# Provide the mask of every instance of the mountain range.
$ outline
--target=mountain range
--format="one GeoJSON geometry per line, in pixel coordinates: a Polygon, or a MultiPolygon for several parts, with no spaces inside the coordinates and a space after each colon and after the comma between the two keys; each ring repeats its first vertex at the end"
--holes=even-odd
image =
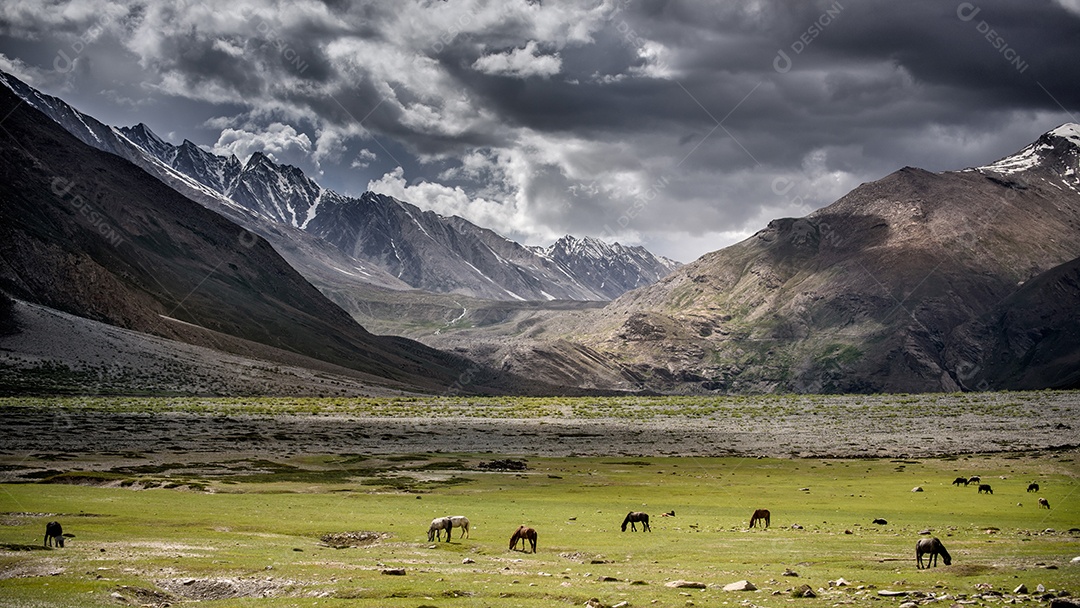
{"type": "Polygon", "coordinates": [[[243,163],[235,157],[216,156],[185,139],[179,146],[166,142],[143,124],[119,128],[107,126],[52,96],[45,95],[8,74],[0,73],[0,79],[26,102],[41,110],[86,144],[128,159],[192,199],[267,239],[317,287],[339,291],[343,281],[400,290],[415,289],[495,300],[530,301],[573,300],[607,301],[629,290],[653,283],[680,264],[637,247],[567,236],[546,248],[524,246],[456,216],[448,218],[374,191],[353,198],[324,188],[295,167],[276,163],[259,151],[243,163]]]}
{"type": "MultiPolygon", "coordinates": [[[[355,198],[324,189],[297,169],[256,153],[246,161],[214,155],[187,141],[175,147],[142,125],[113,129],[4,74],[3,205],[0,288],[15,298],[127,329],[229,353],[334,374],[337,382],[373,383],[394,390],[492,392],[640,391],[699,394],[773,392],[907,392],[1080,387],[1080,131],[1080,125],[1062,124],[1013,155],[980,167],[937,173],[908,166],[857,189],[806,217],[776,219],[750,238],[680,266],[636,248],[567,236],[546,248],[522,246],[458,217],[444,217],[372,191],[355,198]],[[402,337],[372,335],[362,325],[402,337]]],[[[0,334],[10,333],[13,314],[31,314],[0,297],[0,334]]]]}

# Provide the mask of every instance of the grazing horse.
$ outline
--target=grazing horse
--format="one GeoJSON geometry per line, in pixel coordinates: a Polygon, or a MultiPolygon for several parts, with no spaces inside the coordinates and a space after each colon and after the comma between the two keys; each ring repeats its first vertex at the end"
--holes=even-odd
{"type": "Polygon", "coordinates": [[[467,517],[463,516],[449,516],[453,527],[458,527],[462,528],[461,537],[467,537],[469,534],[469,527],[470,523],[467,517]]]}
{"type": "Polygon", "coordinates": [[[537,533],[533,528],[522,525],[514,532],[510,540],[510,550],[515,550],[518,542],[520,539],[523,552],[527,552],[526,540],[531,544],[532,552],[536,554],[537,538],[537,533]]]}
{"type": "Polygon", "coordinates": [[[989,484],[979,484],[977,492],[980,493],[984,493],[993,494],[993,490],[989,484]]]}
{"type": "Polygon", "coordinates": [[[1049,504],[1047,500],[1047,499],[1041,497],[1038,499],[1038,503],[1040,507],[1044,507],[1049,510],[1050,508],[1049,504]]]}
{"type": "Polygon", "coordinates": [[[1034,492],[1038,492],[1040,488],[1039,484],[1037,483],[1031,482],[1027,488],[1027,492],[1031,493],[1034,492]]]}
{"type": "Polygon", "coordinates": [[[771,514],[769,510],[765,509],[759,509],[754,511],[750,520],[749,528],[753,528],[759,521],[763,523],[763,527],[766,528],[770,525],[770,520],[771,514]]]}
{"type": "Polygon", "coordinates": [[[963,477],[957,477],[952,483],[952,485],[954,485],[958,486],[962,484],[962,485],[967,486],[969,483],[967,478],[963,477]]]}
{"type": "Polygon", "coordinates": [[[453,525],[450,517],[441,517],[432,520],[428,533],[428,543],[437,540],[441,540],[441,532],[445,530],[447,535],[446,542],[450,542],[451,533],[453,525]]]}
{"type": "Polygon", "coordinates": [[[60,523],[55,521],[51,521],[46,524],[46,527],[44,541],[44,546],[48,547],[54,542],[59,548],[64,548],[64,540],[62,527],[60,523]]]}
{"type": "Polygon", "coordinates": [[[977,483],[981,481],[981,478],[978,476],[973,476],[967,479],[968,483],[968,484],[977,483]]]}
{"type": "Polygon", "coordinates": [[[922,559],[924,554],[929,554],[926,567],[936,567],[937,556],[940,555],[946,566],[951,565],[951,557],[941,542],[936,536],[928,539],[921,539],[917,541],[916,547],[917,569],[923,569],[923,564],[922,559]]]}
{"type": "Polygon", "coordinates": [[[629,512],[623,522],[621,528],[624,533],[629,522],[632,531],[636,531],[635,521],[643,524],[643,531],[651,531],[648,514],[643,512],[629,512]]]}

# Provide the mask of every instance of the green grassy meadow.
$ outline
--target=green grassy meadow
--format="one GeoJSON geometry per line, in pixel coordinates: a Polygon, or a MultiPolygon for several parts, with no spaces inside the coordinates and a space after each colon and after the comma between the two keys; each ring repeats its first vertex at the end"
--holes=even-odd
{"type": "Polygon", "coordinates": [[[175,605],[197,599],[205,606],[581,606],[594,597],[603,605],[656,606],[830,606],[840,603],[896,605],[908,598],[879,597],[883,589],[994,603],[993,590],[1009,595],[1018,584],[1080,594],[1080,532],[1080,483],[1075,451],[963,456],[942,459],[542,458],[523,456],[529,467],[523,472],[492,472],[478,465],[502,456],[489,454],[307,457],[266,462],[238,461],[212,474],[124,470],[115,477],[69,476],[36,483],[0,483],[0,606],[60,606],[175,605]],[[954,558],[951,566],[916,570],[913,546],[925,528],[940,537],[954,558]],[[432,517],[466,514],[472,522],[469,539],[455,529],[452,542],[427,542],[426,531],[432,517]],[[539,530],[537,554],[507,550],[510,534],[523,522],[539,530]],[[64,549],[42,549],[45,522],[55,519],[72,535],[64,549]],[[652,532],[620,532],[619,524],[630,509],[651,513],[652,532]],[[977,475],[995,488],[993,496],[950,484],[956,476],[977,475]],[[771,528],[747,530],[749,516],[756,507],[772,510],[771,528]],[[675,589],[664,584],[677,579],[705,582],[707,589],[675,589]],[[728,592],[722,585],[745,579],[758,591],[728,592]],[[790,590],[807,583],[819,597],[794,599],[790,590]],[[1038,495],[1025,492],[1030,480],[1042,485],[1038,495]],[[1036,497],[1046,497],[1052,509],[1039,509],[1036,497]],[[851,585],[829,587],[839,577],[851,585]],[[382,573],[401,568],[403,576],[382,573]]]}

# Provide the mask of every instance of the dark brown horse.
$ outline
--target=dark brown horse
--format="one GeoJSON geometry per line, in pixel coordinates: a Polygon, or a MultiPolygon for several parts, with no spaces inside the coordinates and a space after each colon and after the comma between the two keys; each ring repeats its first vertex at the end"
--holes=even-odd
{"type": "Polygon", "coordinates": [[[1031,493],[1034,492],[1039,492],[1040,488],[1039,484],[1037,483],[1031,482],[1027,488],[1027,492],[1031,493]]]}
{"type": "Polygon", "coordinates": [[[766,528],[770,525],[770,520],[771,514],[769,510],[765,509],[759,509],[754,511],[750,520],[749,528],[753,528],[759,521],[763,523],[763,527],[766,528]]]}
{"type": "Polygon", "coordinates": [[[643,524],[643,531],[651,531],[648,514],[643,512],[629,512],[620,527],[624,533],[629,523],[632,531],[636,531],[635,521],[643,524]]]}
{"type": "Polygon", "coordinates": [[[522,545],[522,551],[526,553],[526,540],[531,544],[532,552],[536,554],[537,538],[537,533],[533,528],[522,525],[514,532],[510,540],[510,550],[515,550],[519,539],[522,545]]]}
{"type": "Polygon", "coordinates": [[[968,479],[964,477],[957,477],[952,483],[952,485],[958,485],[956,486],[962,485],[967,486],[969,483],[968,479]]]}
{"type": "Polygon", "coordinates": [[[918,539],[916,546],[917,569],[923,569],[922,555],[928,554],[926,569],[932,566],[936,567],[937,556],[940,555],[946,567],[951,564],[951,557],[941,542],[937,537],[918,539]]]}
{"type": "Polygon", "coordinates": [[[993,493],[992,487],[988,484],[980,484],[978,487],[977,493],[987,493],[992,495],[993,493]]]}
{"type": "Polygon", "coordinates": [[[64,539],[62,527],[60,523],[55,521],[51,521],[46,524],[46,528],[44,540],[44,546],[49,547],[53,542],[60,548],[64,548],[64,539]]]}

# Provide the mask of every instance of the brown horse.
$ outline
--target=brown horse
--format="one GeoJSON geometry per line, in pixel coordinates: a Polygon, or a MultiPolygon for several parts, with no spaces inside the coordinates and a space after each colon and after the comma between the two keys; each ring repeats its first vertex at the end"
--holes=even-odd
{"type": "Polygon", "coordinates": [[[526,553],[526,540],[531,544],[532,552],[536,554],[537,538],[537,533],[533,528],[522,525],[514,532],[510,540],[510,550],[515,550],[519,539],[522,545],[522,551],[526,553]]]}
{"type": "Polygon", "coordinates": [[[924,554],[929,554],[926,567],[936,566],[937,555],[941,556],[946,566],[951,565],[951,557],[941,542],[937,537],[920,539],[917,543],[916,547],[917,569],[923,569],[923,563],[922,559],[924,554]]]}
{"type": "Polygon", "coordinates": [[[622,523],[621,528],[624,533],[629,523],[632,531],[636,531],[635,521],[643,524],[643,531],[651,531],[648,514],[643,512],[629,512],[622,523]]]}
{"type": "Polygon", "coordinates": [[[763,522],[763,527],[766,528],[770,525],[770,519],[771,515],[769,510],[765,509],[758,509],[753,512],[750,522],[749,527],[753,528],[759,521],[763,522]]]}

